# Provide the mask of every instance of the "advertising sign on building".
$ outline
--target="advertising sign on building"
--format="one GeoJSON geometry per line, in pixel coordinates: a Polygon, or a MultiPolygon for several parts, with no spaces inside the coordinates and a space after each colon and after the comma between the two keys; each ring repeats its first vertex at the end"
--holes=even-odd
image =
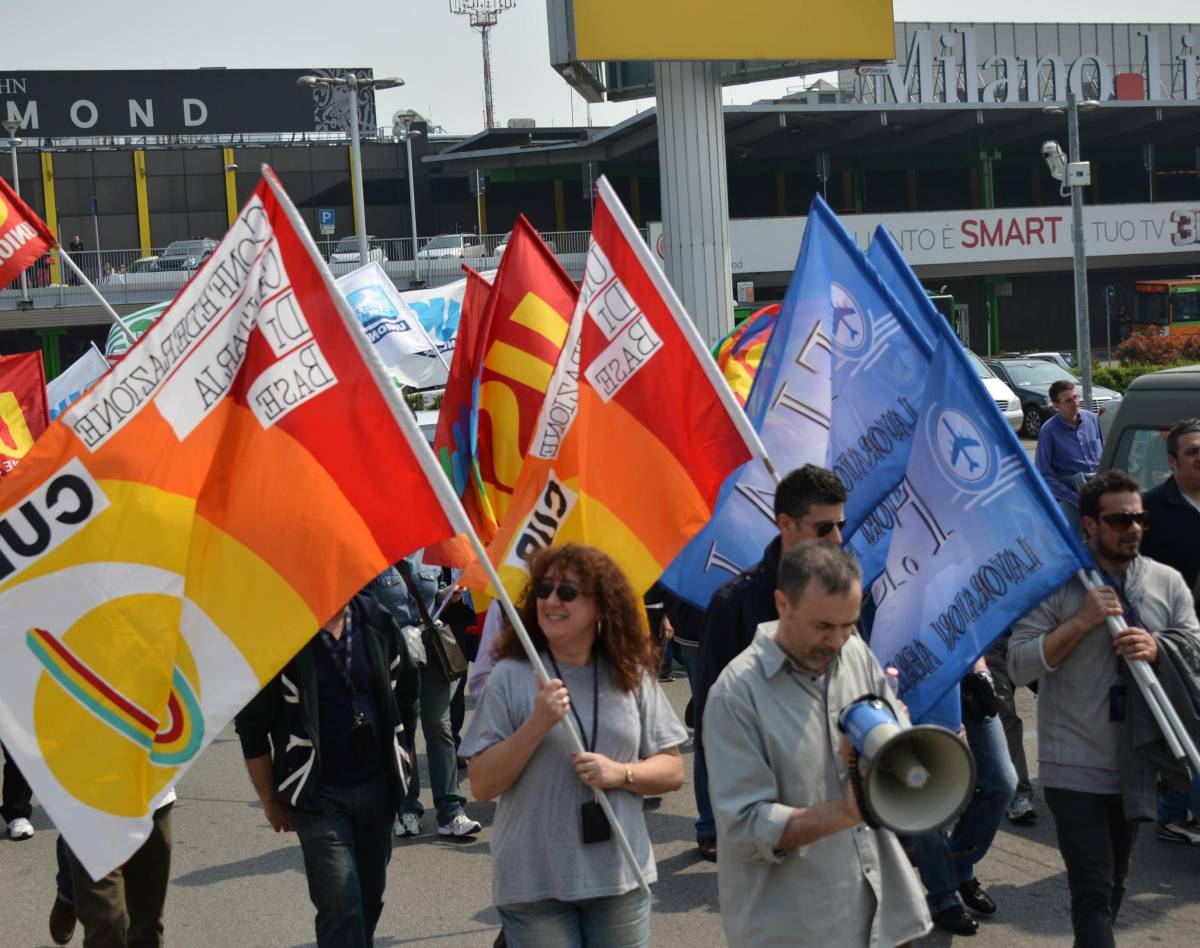
{"type": "MultiPolygon", "coordinates": [[[[843,215],[839,219],[853,235],[860,248],[867,249],[877,224],[887,228],[912,267],[964,268],[962,272],[979,273],[1045,269],[1049,262],[1054,269],[1070,268],[1072,253],[1070,206],[982,210],[954,210],[920,213],[843,215]]],[[[1085,248],[1089,258],[1200,253],[1200,201],[1180,204],[1166,203],[1085,206],[1084,211],[1085,248]]],[[[795,265],[805,227],[804,217],[730,220],[732,273],[789,273],[795,265]]],[[[649,241],[662,259],[662,223],[649,224],[649,241]]]]}
{"type": "MultiPolygon", "coordinates": [[[[16,134],[31,137],[55,137],[341,131],[349,129],[349,92],[343,87],[300,87],[296,81],[301,75],[341,76],[351,71],[361,77],[371,77],[371,69],[198,69],[194,70],[0,71],[0,119],[21,123],[16,134]]],[[[374,135],[376,118],[373,89],[363,89],[357,94],[361,135],[374,135]]]]}

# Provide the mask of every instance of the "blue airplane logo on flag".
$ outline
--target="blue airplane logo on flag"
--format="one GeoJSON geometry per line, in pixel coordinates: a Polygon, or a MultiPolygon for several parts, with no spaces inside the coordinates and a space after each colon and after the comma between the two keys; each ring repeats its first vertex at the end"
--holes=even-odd
{"type": "Polygon", "coordinates": [[[980,463],[974,460],[970,453],[970,448],[981,448],[982,444],[978,437],[972,437],[956,432],[947,415],[942,415],[941,420],[951,440],[949,464],[951,468],[957,471],[960,457],[964,459],[969,466],[967,475],[968,479],[984,466],[980,463]]]}

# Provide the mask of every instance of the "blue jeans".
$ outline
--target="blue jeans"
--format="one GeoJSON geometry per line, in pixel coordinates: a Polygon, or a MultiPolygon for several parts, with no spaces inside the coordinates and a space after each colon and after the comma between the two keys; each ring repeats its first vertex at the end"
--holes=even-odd
{"type": "MultiPolygon", "coordinates": [[[[453,686],[442,673],[427,643],[428,661],[421,668],[420,703],[420,720],[425,741],[431,791],[439,825],[447,825],[462,809],[467,799],[458,792],[458,773],[455,748],[450,721],[450,708],[453,686]]],[[[401,812],[422,815],[425,809],[419,799],[420,785],[418,764],[414,755],[407,795],[401,805],[401,812]]]]}
{"type": "Polygon", "coordinates": [[[1191,810],[1191,820],[1200,821],[1200,776],[1193,780],[1189,792],[1177,791],[1170,791],[1162,793],[1159,798],[1158,815],[1158,822],[1162,823],[1183,822],[1187,820],[1187,812],[1191,810]]]}
{"type": "Polygon", "coordinates": [[[969,746],[976,761],[976,789],[973,798],[950,832],[942,830],[912,840],[918,870],[927,891],[927,902],[932,915],[959,904],[956,889],[974,878],[975,866],[987,852],[1000,825],[1016,787],[1017,777],[1009,755],[1003,727],[997,715],[979,722],[965,721],[969,746]]]}
{"type": "MultiPolygon", "coordinates": [[[[702,742],[698,740],[693,740],[693,786],[698,815],[695,824],[696,837],[716,837],[716,828],[709,794],[706,764],[702,742]]],[[[677,643],[677,647],[686,671],[693,699],[696,693],[697,681],[699,667],[699,647],[677,643]]]]}
{"type": "Polygon", "coordinates": [[[622,895],[568,902],[551,900],[497,906],[508,948],[594,948],[645,948],[650,945],[650,898],[636,889],[622,895]]]}
{"type": "Polygon", "coordinates": [[[356,787],[320,786],[306,809],[294,811],[294,824],[302,849],[310,897],[316,911],[315,929],[318,948],[369,948],[382,910],[387,868],[392,849],[391,833],[395,802],[386,774],[381,774],[356,787]]]}

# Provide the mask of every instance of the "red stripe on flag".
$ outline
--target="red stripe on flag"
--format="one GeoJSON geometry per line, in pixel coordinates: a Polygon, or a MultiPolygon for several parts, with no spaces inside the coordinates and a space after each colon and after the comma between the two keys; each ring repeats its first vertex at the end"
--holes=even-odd
{"type": "Polygon", "coordinates": [[[157,728],[157,723],[145,712],[116,691],[99,677],[59,641],[47,631],[35,628],[33,633],[64,662],[115,706],[131,718],[153,733],[157,728]]]}

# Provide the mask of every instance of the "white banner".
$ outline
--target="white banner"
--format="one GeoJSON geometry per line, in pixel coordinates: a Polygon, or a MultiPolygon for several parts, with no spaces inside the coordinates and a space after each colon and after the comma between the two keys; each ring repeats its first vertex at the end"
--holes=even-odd
{"type": "MultiPolygon", "coordinates": [[[[843,214],[838,217],[864,251],[877,225],[885,226],[910,264],[915,267],[940,265],[1005,264],[1032,261],[1061,260],[1066,269],[1073,254],[1070,205],[1046,207],[888,214],[843,214]]],[[[1084,207],[1084,241],[1089,258],[1163,254],[1200,253],[1200,202],[1096,205],[1084,207]]],[[[735,219],[730,221],[732,273],[791,272],[795,267],[806,221],[804,217],[735,219]]],[[[663,228],[660,222],[649,223],[649,243],[663,260],[663,228]]]]}
{"type": "Polygon", "coordinates": [[[384,364],[406,385],[420,385],[405,372],[401,364],[406,358],[418,353],[427,352],[436,360],[435,345],[417,315],[402,296],[378,262],[372,262],[338,279],[337,283],[384,364]]]}
{"type": "Polygon", "coordinates": [[[47,385],[47,403],[51,420],[53,420],[78,398],[98,379],[108,371],[109,364],[93,342],[88,351],[47,385]]]}

